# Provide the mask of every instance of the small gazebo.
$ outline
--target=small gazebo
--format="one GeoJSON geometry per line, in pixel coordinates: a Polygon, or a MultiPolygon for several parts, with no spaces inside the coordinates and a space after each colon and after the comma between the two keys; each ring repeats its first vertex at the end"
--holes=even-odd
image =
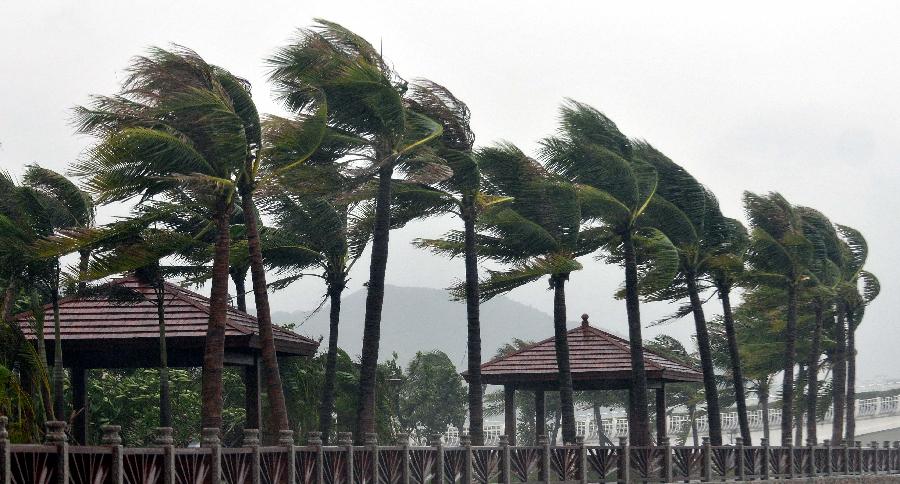
{"type": "MultiPolygon", "coordinates": [[[[66,297],[59,301],[63,365],[71,370],[74,407],[80,410],[73,427],[73,435],[78,442],[86,443],[89,415],[89,405],[87,393],[87,370],[97,368],[153,368],[159,366],[159,329],[155,290],[149,285],[142,283],[133,275],[111,282],[141,293],[144,297],[142,301],[123,303],[97,297],[66,297]]],[[[164,282],[164,305],[167,357],[169,367],[202,367],[209,314],[209,299],[179,286],[164,282]]],[[[261,345],[258,324],[254,316],[229,307],[225,335],[225,365],[244,367],[245,405],[248,428],[262,428],[260,420],[260,369],[261,345]]],[[[275,325],[274,332],[276,351],[279,356],[311,356],[316,352],[318,342],[275,325]]],[[[49,362],[53,362],[54,330],[52,305],[45,305],[44,310],[44,334],[49,362]]],[[[29,311],[15,317],[26,338],[33,341],[36,336],[29,321],[33,315],[29,311]]]]}
{"type": "MultiPolygon", "coordinates": [[[[482,384],[503,385],[505,394],[504,412],[506,429],[516,428],[515,403],[515,391],[522,390],[535,392],[535,411],[536,431],[538,435],[546,435],[545,391],[558,391],[559,386],[555,347],[555,339],[552,337],[485,363],[481,366],[482,384]]],[[[629,341],[591,326],[588,321],[588,314],[583,314],[580,326],[567,332],[572,377],[574,390],[621,390],[630,388],[632,371],[629,341]]],[[[703,381],[701,372],[644,349],[643,353],[649,388],[656,389],[657,437],[662,437],[666,435],[665,414],[665,384],[670,383],[703,381]]],[[[508,434],[511,444],[515,444],[515,431],[508,434]]],[[[468,381],[469,377],[466,371],[462,376],[468,381]]]]}

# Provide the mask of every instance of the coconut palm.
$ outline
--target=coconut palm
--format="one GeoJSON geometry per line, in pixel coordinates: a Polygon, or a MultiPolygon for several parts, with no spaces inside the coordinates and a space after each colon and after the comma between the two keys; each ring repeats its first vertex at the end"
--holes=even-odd
{"type": "Polygon", "coordinates": [[[202,375],[202,427],[221,428],[223,403],[222,375],[224,359],[224,337],[227,314],[230,242],[230,217],[238,180],[243,174],[246,161],[258,146],[253,127],[248,123],[241,100],[232,97],[239,81],[224,69],[209,64],[193,51],[183,47],[174,47],[170,49],[152,48],[147,55],[135,58],[119,95],[95,97],[90,106],[77,108],[76,119],[79,131],[96,136],[97,142],[73,168],[73,173],[83,178],[88,189],[103,203],[128,200],[137,197],[140,204],[155,198],[172,199],[183,197],[203,206],[217,233],[213,259],[209,322],[202,375]]]}
{"type": "MultiPolygon", "coordinates": [[[[37,165],[29,165],[23,178],[23,184],[32,190],[30,197],[34,202],[33,206],[49,224],[46,228],[50,229],[51,233],[57,233],[61,230],[84,228],[93,226],[95,210],[91,197],[63,175],[37,165]]],[[[54,414],[58,419],[64,415],[65,407],[64,385],[65,373],[63,362],[60,327],[59,301],[62,270],[58,256],[51,259],[46,287],[52,304],[54,323],[54,363],[52,375],[53,401],[54,414]]],[[[79,272],[85,272],[89,260],[89,250],[80,250],[79,272]]]]}
{"type": "Polygon", "coordinates": [[[665,235],[647,222],[648,206],[665,202],[657,195],[658,175],[652,165],[635,154],[632,142],[620,132],[613,122],[594,108],[574,101],[568,101],[561,107],[561,125],[559,135],[543,140],[543,158],[549,171],[587,188],[582,190],[582,212],[603,222],[605,235],[601,243],[609,261],[623,265],[625,269],[624,296],[628,318],[631,353],[632,380],[629,392],[629,426],[632,445],[649,445],[650,438],[646,374],[643,356],[639,299],[641,294],[651,294],[669,285],[678,268],[678,254],[665,235]]]}
{"type": "Polygon", "coordinates": [[[846,358],[847,362],[846,405],[846,428],[844,438],[848,441],[854,441],[855,435],[855,384],[856,362],[855,333],[864,316],[866,306],[872,302],[878,295],[880,291],[880,284],[874,274],[863,269],[868,255],[868,245],[862,234],[856,229],[842,225],[836,225],[837,229],[842,239],[846,245],[848,257],[842,271],[842,282],[839,289],[839,296],[846,316],[847,328],[846,358]]]}
{"type": "Polygon", "coordinates": [[[778,193],[763,195],[744,192],[744,206],[752,229],[748,260],[752,270],[749,276],[755,283],[769,286],[784,292],[786,299],[786,309],[784,337],[782,399],[782,445],[790,445],[793,426],[794,394],[794,367],[796,363],[796,351],[798,304],[801,291],[810,278],[809,268],[813,262],[814,249],[811,243],[804,235],[802,218],[798,210],[778,193]]]}
{"type": "Polygon", "coordinates": [[[354,141],[350,164],[359,169],[356,173],[361,185],[375,178],[377,186],[372,195],[375,207],[375,216],[365,316],[358,405],[357,439],[375,430],[375,388],[385,276],[387,265],[394,169],[404,164],[418,148],[439,136],[442,130],[441,125],[410,109],[406,102],[407,82],[400,78],[370,43],[341,25],[317,19],[315,28],[302,30],[294,42],[278,50],[268,62],[272,69],[271,76],[280,97],[289,109],[299,114],[308,113],[323,102],[328,105],[328,127],[354,141]]]}

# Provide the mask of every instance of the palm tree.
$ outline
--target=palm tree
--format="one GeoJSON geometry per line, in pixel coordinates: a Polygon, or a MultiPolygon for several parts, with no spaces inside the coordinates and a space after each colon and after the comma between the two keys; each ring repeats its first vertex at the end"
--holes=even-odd
{"type": "Polygon", "coordinates": [[[625,269],[625,296],[631,351],[632,380],[629,392],[629,429],[632,445],[649,445],[650,438],[646,374],[643,356],[639,302],[640,293],[651,294],[669,285],[678,268],[678,254],[667,237],[648,223],[646,215],[648,207],[661,199],[656,195],[658,174],[651,164],[636,155],[631,141],[621,133],[612,121],[594,108],[571,100],[562,105],[560,134],[543,141],[543,158],[548,169],[566,179],[589,188],[581,190],[583,198],[582,211],[602,221],[605,229],[602,246],[609,256],[608,261],[622,264],[625,269]],[[642,276],[639,281],[639,268],[642,276]]]}
{"type": "Polygon", "coordinates": [[[244,108],[238,99],[232,98],[234,77],[224,69],[208,64],[195,52],[183,47],[169,49],[151,48],[148,55],[135,58],[119,95],[95,97],[90,107],[76,108],[76,121],[80,132],[95,135],[99,140],[73,168],[73,173],[83,178],[88,188],[103,203],[139,198],[139,204],[158,197],[173,199],[184,197],[203,207],[217,234],[213,258],[210,310],[202,375],[202,427],[221,428],[223,400],[222,375],[224,359],[224,337],[227,314],[230,243],[230,219],[237,184],[256,141],[240,110],[244,108]]]}
{"type": "MultiPolygon", "coordinates": [[[[474,137],[469,124],[470,114],[468,107],[443,86],[429,81],[420,81],[413,84],[410,101],[416,110],[443,124],[443,132],[440,138],[433,143],[434,155],[444,164],[452,170],[452,176],[430,185],[431,192],[422,190],[420,196],[434,198],[437,205],[444,203],[450,207],[450,211],[463,221],[463,233],[455,232],[450,236],[463,240],[463,251],[465,271],[465,291],[467,318],[467,354],[469,425],[469,434],[474,445],[484,445],[483,420],[483,386],[481,382],[481,365],[482,357],[480,321],[480,301],[476,224],[481,213],[490,206],[503,202],[502,198],[491,197],[481,191],[481,174],[473,153],[474,137]]],[[[416,240],[417,245],[426,247],[440,242],[433,240],[416,240]]]]}
{"type": "Polygon", "coordinates": [[[784,332],[781,435],[783,445],[790,445],[793,426],[794,394],[794,367],[796,363],[796,346],[798,301],[802,288],[810,279],[809,267],[812,263],[813,248],[803,231],[803,221],[798,210],[779,194],[774,192],[763,196],[748,192],[744,192],[745,209],[752,228],[748,261],[752,270],[750,277],[759,284],[767,285],[783,291],[786,297],[786,325],[784,332]]]}
{"type": "Polygon", "coordinates": [[[316,20],[316,28],[301,30],[297,41],[278,50],[268,62],[272,68],[271,77],[281,98],[289,109],[300,114],[307,113],[323,102],[328,104],[328,127],[353,141],[353,150],[348,153],[356,166],[364,165],[357,175],[361,185],[375,177],[378,185],[373,194],[375,215],[365,317],[358,404],[357,439],[375,430],[375,388],[384,286],[388,255],[388,240],[390,227],[393,178],[396,167],[406,161],[420,147],[441,135],[441,125],[408,108],[405,98],[408,83],[399,77],[370,43],[341,25],[323,20],[316,20]]]}
{"type": "MultiPolygon", "coordinates": [[[[598,250],[600,229],[583,229],[582,224],[586,220],[582,214],[577,186],[555,179],[535,161],[511,144],[501,144],[479,150],[477,158],[488,192],[497,197],[509,197],[512,201],[484,213],[479,221],[483,231],[473,236],[478,256],[511,266],[505,270],[490,270],[489,277],[480,284],[480,297],[486,300],[547,276],[554,291],[554,328],[562,417],[563,442],[575,442],[574,403],[566,323],[565,285],[571,272],[583,268],[575,259],[598,250]]],[[[452,233],[443,240],[421,242],[435,251],[457,255],[466,252],[466,238],[452,233]]],[[[453,289],[459,298],[466,295],[466,283],[453,289]]]]}
{"type": "Polygon", "coordinates": [[[808,438],[817,442],[816,417],[817,413],[819,384],[818,378],[820,370],[819,361],[822,354],[822,340],[825,322],[825,313],[830,310],[835,293],[834,289],[839,280],[840,267],[842,254],[838,235],[830,220],[818,211],[808,207],[797,207],[804,222],[804,234],[813,244],[815,252],[810,268],[811,275],[814,276],[815,285],[809,289],[810,304],[814,317],[814,327],[806,364],[807,372],[807,388],[805,409],[807,416],[806,429],[808,438]]]}
{"type": "Polygon", "coordinates": [[[836,225],[837,229],[846,246],[848,257],[843,268],[842,282],[839,292],[847,323],[847,339],[846,348],[847,370],[846,424],[845,439],[852,442],[855,437],[855,384],[856,362],[855,332],[862,320],[866,306],[872,302],[878,295],[880,291],[880,284],[877,278],[870,272],[863,269],[868,255],[868,245],[862,234],[856,229],[842,225],[836,225]]]}
{"type": "MultiPolygon", "coordinates": [[[[23,184],[34,191],[34,201],[39,205],[42,216],[46,218],[52,231],[57,232],[61,230],[85,228],[93,225],[95,212],[92,198],[64,176],[51,170],[35,165],[29,165],[23,178],[23,184]]],[[[59,257],[54,257],[51,263],[48,288],[53,310],[54,326],[54,363],[52,375],[53,401],[54,415],[60,419],[65,413],[65,400],[64,387],[65,371],[63,365],[59,306],[61,273],[59,257]]],[[[89,260],[89,250],[80,250],[79,273],[85,273],[89,260]]]]}

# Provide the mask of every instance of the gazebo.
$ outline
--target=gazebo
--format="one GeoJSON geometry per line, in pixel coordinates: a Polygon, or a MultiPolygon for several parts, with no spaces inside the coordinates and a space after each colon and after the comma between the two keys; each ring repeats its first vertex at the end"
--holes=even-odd
{"type": "MultiPolygon", "coordinates": [[[[515,401],[515,391],[522,390],[535,392],[535,413],[536,431],[538,435],[546,435],[545,391],[558,391],[559,386],[555,347],[555,339],[551,337],[507,355],[490,360],[481,366],[482,384],[500,385],[504,386],[505,400],[504,404],[505,424],[507,429],[516,428],[515,401]]],[[[588,323],[588,315],[584,313],[580,327],[569,330],[567,336],[570,353],[571,372],[574,390],[621,390],[630,388],[632,369],[631,365],[630,346],[628,341],[592,326],[588,323]]],[[[644,349],[644,359],[649,388],[656,389],[657,435],[660,439],[666,435],[665,412],[665,384],[670,383],[703,381],[701,372],[644,349]]],[[[509,434],[510,444],[515,444],[515,431],[509,434]]],[[[463,376],[467,381],[470,377],[466,371],[463,376]]]]}
{"type": "MultiPolygon", "coordinates": [[[[64,366],[71,370],[74,408],[81,410],[74,423],[73,433],[76,440],[86,444],[89,420],[89,405],[87,391],[87,370],[97,368],[153,368],[159,366],[159,329],[155,289],[131,275],[111,282],[142,293],[143,301],[123,303],[97,297],[66,297],[59,301],[61,338],[64,366]]],[[[209,298],[165,281],[164,286],[164,305],[167,357],[169,367],[202,367],[209,313],[209,298]]],[[[254,316],[229,307],[225,335],[225,365],[244,367],[246,424],[248,428],[260,428],[260,372],[261,344],[257,320],[254,316]]],[[[274,332],[276,349],[278,356],[312,356],[318,348],[318,342],[275,325],[274,332]]],[[[44,308],[44,334],[49,362],[53,361],[54,336],[53,311],[51,304],[44,308]]],[[[37,337],[29,321],[34,317],[29,311],[15,317],[26,338],[33,341],[37,337]]]]}

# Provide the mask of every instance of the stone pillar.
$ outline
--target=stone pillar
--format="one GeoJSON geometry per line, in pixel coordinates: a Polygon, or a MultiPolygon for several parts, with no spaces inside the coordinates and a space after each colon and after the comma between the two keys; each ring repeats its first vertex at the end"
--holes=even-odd
{"type": "Polygon", "coordinates": [[[499,435],[500,459],[500,483],[505,484],[512,484],[511,467],[511,461],[510,463],[511,456],[508,438],[506,435],[499,435]]]}
{"type": "Polygon", "coordinates": [[[535,390],[535,427],[536,431],[535,440],[536,442],[539,436],[547,434],[546,427],[545,396],[544,390],[535,390]]]}
{"type": "Polygon", "coordinates": [[[259,429],[244,429],[243,446],[251,448],[250,480],[250,484],[261,484],[261,472],[260,433],[259,429]]]}
{"type": "Polygon", "coordinates": [[[221,447],[221,441],[219,436],[220,430],[217,428],[203,428],[201,431],[201,446],[210,449],[209,459],[210,465],[210,479],[212,483],[218,483],[222,482],[222,470],[221,447]]]}
{"type": "Polygon", "coordinates": [[[11,484],[11,457],[9,437],[7,429],[8,417],[4,416],[0,416],[0,484],[11,484]]]}
{"type": "Polygon", "coordinates": [[[163,448],[163,473],[162,480],[163,484],[175,484],[175,462],[174,449],[173,428],[169,427],[160,427],[156,428],[155,445],[163,448]]]}
{"type": "Polygon", "coordinates": [[[76,413],[73,425],[73,437],[77,445],[88,445],[89,423],[89,401],[87,387],[87,370],[84,368],[75,367],[71,369],[73,397],[73,406],[76,413]]]}
{"type": "Polygon", "coordinates": [[[315,448],[316,454],[315,473],[314,482],[319,483],[324,481],[324,456],[322,450],[323,444],[322,433],[317,431],[310,431],[308,434],[307,444],[315,448]]]}
{"type": "Polygon", "coordinates": [[[504,386],[504,406],[505,428],[505,432],[509,438],[509,444],[515,446],[516,444],[516,423],[515,400],[515,388],[511,386],[504,386]]]}
{"type": "Polygon", "coordinates": [[[252,365],[244,367],[245,401],[245,411],[246,417],[245,428],[252,429],[262,429],[260,396],[260,373],[259,358],[254,356],[252,365]]]}
{"type": "Polygon", "coordinates": [[[664,385],[655,390],[656,423],[657,441],[660,446],[662,443],[667,436],[666,413],[666,407],[665,388],[664,385]]]}
{"type": "Polygon", "coordinates": [[[285,449],[287,465],[285,480],[285,484],[293,484],[297,483],[296,474],[295,450],[293,430],[280,430],[278,444],[285,449]]]}
{"type": "MultiPolygon", "coordinates": [[[[434,434],[431,439],[430,446],[435,447],[434,473],[434,477],[432,480],[433,484],[444,484],[445,479],[444,466],[444,449],[440,434],[434,434]]],[[[502,436],[501,438],[501,444],[502,442],[502,436]]]]}
{"type": "Polygon", "coordinates": [[[57,484],[68,484],[69,478],[68,439],[66,433],[67,422],[59,421],[50,421],[45,423],[46,427],[45,440],[47,445],[54,445],[57,449],[57,484]]]}
{"type": "Polygon", "coordinates": [[[110,475],[112,484],[124,484],[124,462],[122,448],[122,440],[119,433],[122,427],[116,425],[101,425],[102,437],[101,444],[111,447],[111,464],[110,475]]]}

